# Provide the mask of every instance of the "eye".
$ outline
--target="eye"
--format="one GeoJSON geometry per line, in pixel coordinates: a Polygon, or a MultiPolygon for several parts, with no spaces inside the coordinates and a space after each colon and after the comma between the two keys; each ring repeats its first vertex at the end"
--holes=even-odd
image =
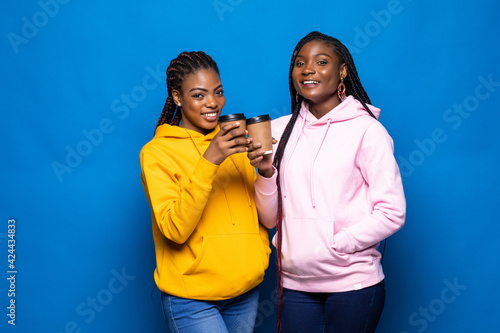
{"type": "Polygon", "coordinates": [[[223,96],[224,95],[224,91],[222,90],[220,90],[215,93],[217,96],[223,96]]]}
{"type": "Polygon", "coordinates": [[[302,61],[298,61],[295,63],[295,67],[300,67],[304,65],[304,62],[302,61]]]}
{"type": "Polygon", "coordinates": [[[321,60],[319,61],[318,62],[319,65],[324,65],[328,64],[328,61],[324,60],[321,60]]]}
{"type": "Polygon", "coordinates": [[[197,99],[205,97],[202,95],[204,94],[196,93],[198,94],[193,94],[192,97],[197,99]]]}

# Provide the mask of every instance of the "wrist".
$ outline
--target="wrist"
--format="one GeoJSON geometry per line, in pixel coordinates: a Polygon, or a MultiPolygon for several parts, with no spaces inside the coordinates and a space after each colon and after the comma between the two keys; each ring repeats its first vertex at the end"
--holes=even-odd
{"type": "Polygon", "coordinates": [[[215,165],[219,165],[223,162],[221,160],[215,156],[214,156],[207,151],[203,154],[203,158],[207,160],[209,162],[215,165]]]}
{"type": "Polygon", "coordinates": [[[258,169],[258,174],[266,178],[270,178],[272,177],[274,173],[273,168],[268,168],[270,169],[262,169],[264,170],[258,169]]]}

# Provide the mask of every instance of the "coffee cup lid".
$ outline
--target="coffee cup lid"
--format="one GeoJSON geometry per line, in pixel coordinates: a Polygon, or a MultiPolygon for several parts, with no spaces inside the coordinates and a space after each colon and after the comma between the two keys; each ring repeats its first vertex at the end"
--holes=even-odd
{"type": "Polygon", "coordinates": [[[231,121],[242,120],[246,119],[246,118],[243,113],[235,113],[237,114],[232,114],[221,116],[219,118],[219,122],[226,122],[231,121]]]}
{"type": "Polygon", "coordinates": [[[257,123],[271,120],[270,116],[267,114],[263,115],[257,116],[247,119],[246,121],[246,125],[249,125],[257,123]]]}

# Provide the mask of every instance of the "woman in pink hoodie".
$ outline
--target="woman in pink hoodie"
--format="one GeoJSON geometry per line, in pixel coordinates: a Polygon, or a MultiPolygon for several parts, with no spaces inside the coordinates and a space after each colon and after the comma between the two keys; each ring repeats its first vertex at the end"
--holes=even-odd
{"type": "Polygon", "coordinates": [[[392,139],[378,120],[380,110],[372,105],[360,81],[350,53],[338,39],[313,31],[298,42],[292,57],[289,79],[293,114],[272,121],[273,137],[280,139],[272,157],[264,153],[256,143],[248,156],[260,172],[256,182],[256,200],[263,209],[259,213],[260,221],[269,228],[277,227],[273,242],[276,249],[280,300],[278,310],[278,329],[285,333],[294,332],[375,332],[385,301],[384,275],[381,264],[381,253],[377,250],[380,243],[404,225],[406,205],[400,173],[394,155],[392,139]]]}

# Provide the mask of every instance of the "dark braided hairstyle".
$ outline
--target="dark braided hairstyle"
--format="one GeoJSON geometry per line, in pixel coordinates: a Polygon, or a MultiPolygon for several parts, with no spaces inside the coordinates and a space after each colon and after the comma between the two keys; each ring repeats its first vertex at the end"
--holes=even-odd
{"type": "Polygon", "coordinates": [[[175,103],[172,94],[172,90],[177,90],[181,92],[182,85],[186,76],[195,72],[201,69],[212,69],[219,75],[218,67],[214,60],[208,55],[201,51],[197,51],[195,52],[183,52],[176,58],[171,61],[166,73],[166,80],[168,96],[157,124],[156,128],[161,125],[166,124],[175,125],[179,125],[182,118],[181,110],[179,108],[175,103]]]}
{"type": "MultiPolygon", "coordinates": [[[[371,117],[376,118],[366,104],[372,104],[360,81],[351,55],[348,50],[339,40],[316,31],[313,31],[301,39],[297,44],[294,50],[291,61],[289,71],[289,88],[291,97],[292,115],[281,137],[274,159],[273,164],[279,172],[284,152],[294,126],[298,117],[302,102],[304,99],[301,95],[297,95],[297,92],[293,83],[292,72],[295,65],[296,58],[303,46],[310,41],[317,40],[330,45],[335,54],[339,57],[339,64],[346,64],[347,75],[343,82],[346,88],[346,95],[351,95],[361,103],[371,117]]],[[[281,314],[283,298],[282,270],[281,261],[282,239],[282,226],[283,212],[280,182],[280,176],[277,177],[278,197],[278,208],[276,232],[276,241],[277,245],[276,250],[277,280],[277,303],[278,307],[277,312],[277,330],[279,333],[281,326],[281,314]]]]}

